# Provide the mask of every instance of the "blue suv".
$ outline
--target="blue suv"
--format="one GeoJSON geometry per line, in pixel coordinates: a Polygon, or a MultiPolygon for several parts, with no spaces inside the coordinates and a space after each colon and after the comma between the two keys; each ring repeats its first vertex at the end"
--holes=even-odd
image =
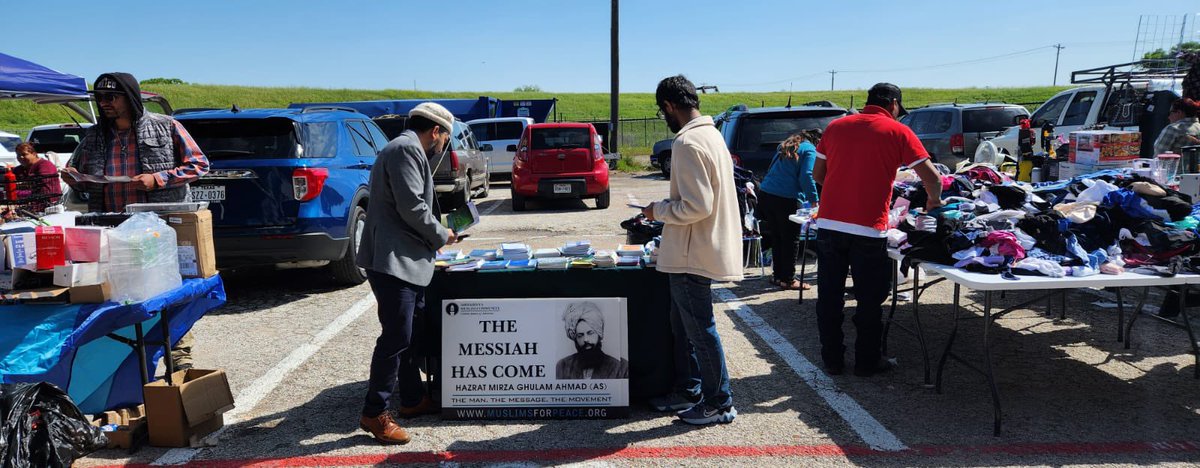
{"type": "Polygon", "coordinates": [[[212,171],[190,187],[193,201],[209,201],[214,220],[214,238],[219,268],[273,264],[295,267],[326,267],[339,283],[359,284],[365,281],[365,272],[355,265],[355,256],[365,221],[368,198],[369,173],[378,152],[389,140],[369,117],[345,108],[243,109],[227,110],[198,111],[175,115],[209,158],[212,171]]]}

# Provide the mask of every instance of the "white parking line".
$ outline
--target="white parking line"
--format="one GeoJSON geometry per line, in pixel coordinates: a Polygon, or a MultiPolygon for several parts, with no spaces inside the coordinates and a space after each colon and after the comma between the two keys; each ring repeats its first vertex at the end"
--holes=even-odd
{"type": "MultiPolygon", "coordinates": [[[[250,412],[281,383],[286,376],[305,362],[318,351],[331,339],[375,305],[374,296],[369,293],[328,324],[309,342],[299,346],[264,374],[238,393],[235,399],[236,408],[225,414],[226,426],[210,435],[206,439],[216,440],[232,425],[239,421],[241,416],[250,412]]],[[[154,461],[152,465],[176,465],[189,463],[203,448],[180,448],[170,450],[154,461]]]]}
{"type": "Polygon", "coordinates": [[[730,307],[742,321],[770,346],[775,353],[811,388],[836,412],[840,415],[871,449],[885,451],[899,451],[908,450],[907,446],[847,394],[839,389],[833,380],[804,356],[784,337],[759,316],[747,305],[739,301],[732,291],[722,287],[717,287],[712,290],[716,296],[730,307]]]}
{"type": "Polygon", "coordinates": [[[500,207],[503,203],[503,201],[494,204],[480,213],[480,217],[486,216],[490,214],[500,207]]]}

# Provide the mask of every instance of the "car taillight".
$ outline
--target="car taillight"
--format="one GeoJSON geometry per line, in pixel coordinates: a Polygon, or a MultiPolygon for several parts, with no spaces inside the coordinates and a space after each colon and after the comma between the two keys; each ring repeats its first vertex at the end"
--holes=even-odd
{"type": "Polygon", "coordinates": [[[742,160],[739,156],[731,154],[732,159],[735,166],[740,167],[742,167],[742,160]]]}
{"type": "Polygon", "coordinates": [[[298,168],[293,171],[292,177],[293,193],[295,199],[302,202],[315,199],[321,192],[329,174],[328,169],[322,168],[298,168]]]}
{"type": "Polygon", "coordinates": [[[951,152],[956,155],[963,155],[965,152],[965,143],[963,134],[953,134],[950,139],[951,152]]]}
{"type": "Polygon", "coordinates": [[[528,148],[522,146],[517,150],[515,157],[515,161],[519,164],[528,162],[528,148]]]}
{"type": "Polygon", "coordinates": [[[456,152],[451,150],[449,154],[450,158],[451,170],[456,173],[459,169],[459,160],[456,152]]]}

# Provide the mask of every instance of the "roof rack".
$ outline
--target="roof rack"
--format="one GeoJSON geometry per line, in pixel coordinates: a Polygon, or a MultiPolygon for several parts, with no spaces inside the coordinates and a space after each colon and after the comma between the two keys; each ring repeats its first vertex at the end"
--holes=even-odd
{"type": "Polygon", "coordinates": [[[313,106],[309,107],[305,107],[300,113],[322,112],[343,111],[347,112],[358,113],[358,111],[354,109],[349,107],[337,106],[313,106]]]}
{"type": "Polygon", "coordinates": [[[1182,79],[1186,74],[1188,66],[1183,61],[1175,59],[1151,59],[1075,71],[1071,75],[1071,83],[1076,84],[1102,84],[1110,87],[1116,83],[1144,83],[1158,79],[1182,79]]]}

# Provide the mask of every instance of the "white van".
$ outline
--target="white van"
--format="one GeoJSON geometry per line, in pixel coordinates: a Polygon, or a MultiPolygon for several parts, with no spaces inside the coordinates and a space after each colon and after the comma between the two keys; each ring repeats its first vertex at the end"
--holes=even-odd
{"type": "Polygon", "coordinates": [[[8,164],[13,165],[17,164],[16,146],[22,142],[21,138],[17,135],[10,133],[0,131],[0,165],[8,164]]]}
{"type": "Polygon", "coordinates": [[[492,150],[484,152],[490,164],[490,172],[491,176],[502,175],[511,178],[513,160],[516,154],[517,146],[525,128],[535,122],[532,118],[522,117],[504,117],[500,118],[492,118],[478,119],[467,122],[480,145],[491,145],[492,150]]]}

